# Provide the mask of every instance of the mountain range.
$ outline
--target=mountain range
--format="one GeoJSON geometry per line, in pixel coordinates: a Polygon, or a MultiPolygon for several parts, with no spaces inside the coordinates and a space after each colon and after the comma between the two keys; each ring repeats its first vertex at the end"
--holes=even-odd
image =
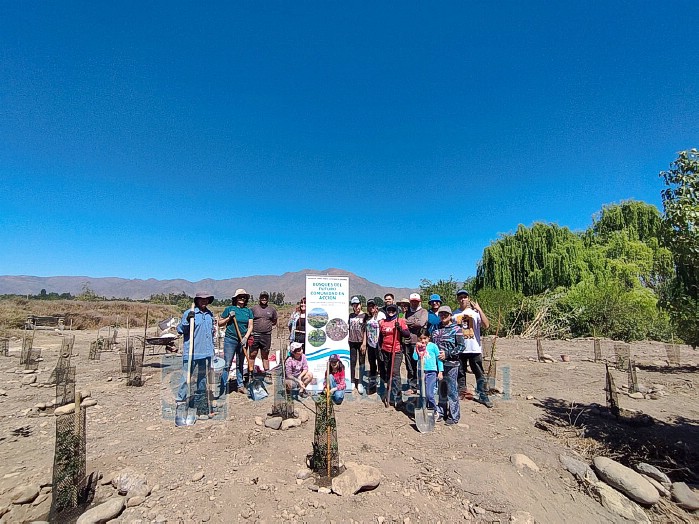
{"type": "Polygon", "coordinates": [[[153,279],[129,279],[114,277],[61,276],[46,277],[17,275],[0,276],[0,294],[37,295],[44,289],[48,293],[55,292],[59,294],[68,293],[75,295],[82,293],[86,286],[100,297],[115,298],[146,299],[155,294],[178,294],[183,292],[191,296],[200,291],[208,292],[220,299],[233,296],[236,289],[242,288],[255,297],[263,290],[284,293],[286,302],[296,302],[305,295],[305,275],[349,276],[350,295],[363,295],[368,298],[381,297],[386,293],[393,293],[397,299],[406,297],[416,289],[387,287],[371,282],[364,278],[342,269],[330,268],[323,270],[306,269],[296,272],[288,272],[281,275],[260,275],[218,280],[206,279],[195,282],[182,279],[161,280],[153,279]]]}

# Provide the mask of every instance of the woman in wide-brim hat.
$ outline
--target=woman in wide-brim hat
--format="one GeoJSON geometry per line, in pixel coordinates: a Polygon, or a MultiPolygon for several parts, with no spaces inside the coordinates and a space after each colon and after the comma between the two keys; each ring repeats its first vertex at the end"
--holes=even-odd
{"type": "MultiPolygon", "coordinates": [[[[224,342],[224,352],[225,366],[221,378],[219,396],[228,391],[229,371],[234,355],[236,359],[236,392],[245,393],[243,368],[244,356],[244,348],[252,331],[253,319],[253,313],[247,306],[250,295],[242,288],[236,290],[232,300],[232,305],[225,308],[220,318],[219,325],[226,327],[224,342]]],[[[252,363],[247,363],[249,369],[252,363]]]]}

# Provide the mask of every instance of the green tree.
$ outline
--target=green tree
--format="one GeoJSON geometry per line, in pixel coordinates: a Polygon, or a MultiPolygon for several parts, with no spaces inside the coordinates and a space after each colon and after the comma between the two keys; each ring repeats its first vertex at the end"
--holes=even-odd
{"type": "Polygon", "coordinates": [[[436,282],[433,282],[427,279],[422,279],[419,287],[423,301],[427,302],[431,294],[438,294],[441,296],[443,305],[448,305],[453,308],[457,307],[456,295],[457,291],[461,288],[463,284],[460,284],[450,276],[449,280],[443,280],[441,279],[436,282]]]}
{"type": "Polygon", "coordinates": [[[279,292],[273,291],[275,292],[271,292],[269,299],[270,303],[278,306],[282,306],[284,305],[284,301],[285,295],[283,292],[279,292]]]}
{"type": "Polygon", "coordinates": [[[663,223],[663,239],[668,249],[672,252],[676,275],[674,280],[668,284],[663,299],[670,312],[679,336],[686,342],[694,347],[699,346],[699,265],[697,261],[699,257],[699,151],[692,149],[679,152],[678,157],[670,166],[670,170],[659,173],[667,187],[661,192],[664,210],[663,223]]]}
{"type": "Polygon", "coordinates": [[[379,308],[383,307],[385,303],[384,302],[383,298],[377,296],[373,299],[375,303],[379,308]]]}

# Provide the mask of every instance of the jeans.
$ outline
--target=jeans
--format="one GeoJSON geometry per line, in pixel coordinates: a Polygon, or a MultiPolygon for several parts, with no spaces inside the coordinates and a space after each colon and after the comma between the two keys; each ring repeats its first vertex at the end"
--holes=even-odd
{"type": "MultiPolygon", "coordinates": [[[[199,359],[193,360],[191,369],[192,377],[189,382],[195,382],[196,386],[195,396],[199,399],[206,394],[207,372],[211,364],[211,357],[199,359]],[[194,378],[196,375],[196,381],[194,378]]],[[[190,406],[194,405],[194,400],[187,387],[187,376],[189,361],[183,358],[183,371],[181,380],[176,397],[177,402],[189,401],[190,406]]]]}
{"type": "Polygon", "coordinates": [[[369,374],[370,378],[375,378],[377,374],[377,361],[379,356],[380,348],[367,344],[367,358],[369,365],[370,371],[369,369],[369,374]]]}
{"type": "MultiPolygon", "coordinates": [[[[339,389],[332,393],[331,399],[334,404],[338,405],[342,403],[345,395],[345,391],[339,389]]],[[[330,389],[337,387],[337,383],[332,375],[330,375],[330,389]]]]}
{"type": "Polygon", "coordinates": [[[229,370],[234,357],[236,358],[236,380],[238,389],[243,388],[243,365],[244,356],[242,344],[236,339],[226,337],[224,340],[224,352],[225,366],[222,374],[220,387],[222,392],[225,392],[229,378],[229,370]]]}
{"type": "Polygon", "coordinates": [[[447,398],[446,407],[449,413],[449,417],[458,423],[460,416],[459,395],[458,382],[458,378],[460,366],[460,362],[457,360],[455,361],[444,361],[444,377],[447,387],[447,398]]]}
{"type": "Polygon", "coordinates": [[[438,404],[435,401],[435,394],[437,382],[437,371],[424,371],[425,377],[425,391],[426,407],[429,409],[433,409],[436,413],[441,415],[442,411],[438,404]]]}

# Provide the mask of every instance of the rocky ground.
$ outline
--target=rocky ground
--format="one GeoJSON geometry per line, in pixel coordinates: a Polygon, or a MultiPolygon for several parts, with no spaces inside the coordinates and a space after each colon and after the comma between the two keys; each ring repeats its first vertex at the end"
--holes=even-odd
{"type": "MultiPolygon", "coordinates": [[[[543,341],[543,349],[555,362],[538,363],[535,340],[497,340],[498,394],[494,396],[494,410],[471,401],[462,401],[462,422],[451,427],[438,423],[433,433],[420,434],[408,414],[387,408],[374,396],[350,396],[336,411],[340,459],[349,467],[373,474],[366,466],[378,468],[378,487],[355,495],[330,493],[304,470],[313,440],[313,401],[307,398],[295,408],[311,420],[283,431],[264,427],[264,419],[272,407],[272,398],[254,402],[239,394],[230,394],[220,405],[218,417],[181,429],[173,424],[171,366],[178,358],[148,354],[143,369],[144,385],[130,388],[121,372],[118,352],[104,352],[98,361],[88,360],[90,342],[96,338],[97,331],[77,331],[71,364],[77,366],[77,388],[97,404],[87,408],[87,471],[100,475],[93,504],[103,516],[85,516],[81,523],[113,518],[112,522],[421,522],[619,522],[696,522],[699,518],[693,511],[699,472],[699,421],[697,353],[683,346],[680,367],[668,367],[662,343],[632,343],[641,395],[626,394],[627,372],[613,371],[622,410],[618,420],[606,410],[604,364],[592,362],[592,340],[543,341]],[[654,482],[604,461],[603,456],[634,468],[640,461],[655,467],[672,485],[658,475],[654,482]],[[561,362],[561,354],[569,355],[570,362],[561,362]],[[659,495],[666,488],[671,497],[659,495]]],[[[25,373],[19,362],[22,339],[10,339],[9,356],[0,358],[0,523],[46,520],[50,506],[56,418],[51,411],[56,387],[45,386],[57,361],[63,333],[37,330],[33,346],[43,348],[38,373],[25,373]]],[[[613,342],[602,341],[603,357],[613,360],[613,342]]]]}

